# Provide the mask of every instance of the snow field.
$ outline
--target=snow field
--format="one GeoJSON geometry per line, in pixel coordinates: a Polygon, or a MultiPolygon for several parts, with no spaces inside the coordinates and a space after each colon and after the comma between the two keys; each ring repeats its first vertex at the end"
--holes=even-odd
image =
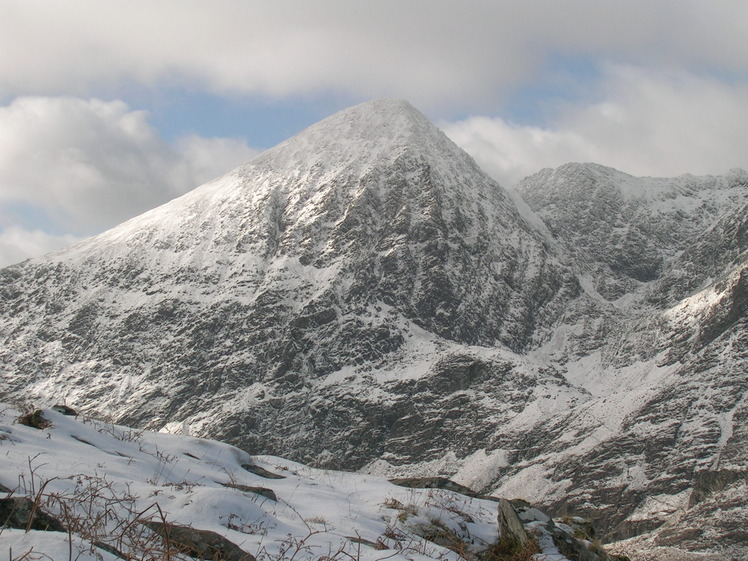
{"type": "Polygon", "coordinates": [[[98,421],[77,419],[47,409],[42,414],[52,425],[40,430],[17,423],[20,412],[8,406],[0,406],[0,484],[13,491],[11,496],[32,498],[43,510],[58,517],[71,533],[0,528],[0,553],[10,559],[75,559],[80,561],[117,558],[92,543],[102,543],[145,558],[158,558],[159,539],[138,521],[152,520],[217,532],[262,561],[320,559],[425,559],[458,560],[457,546],[478,551],[497,541],[496,503],[437,489],[409,489],[393,485],[380,477],[315,469],[273,456],[252,456],[234,447],[213,441],[177,435],[139,431],[98,421]],[[257,466],[284,478],[269,479],[248,471],[245,466],[257,466]],[[271,498],[257,487],[273,491],[277,501],[271,498]]]}

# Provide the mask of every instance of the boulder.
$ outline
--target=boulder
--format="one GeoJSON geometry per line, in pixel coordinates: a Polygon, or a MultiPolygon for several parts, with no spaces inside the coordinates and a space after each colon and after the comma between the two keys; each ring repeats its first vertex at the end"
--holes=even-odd
{"type": "Polygon", "coordinates": [[[51,409],[55,411],[64,415],[71,416],[76,416],[78,415],[77,411],[70,407],[66,405],[62,404],[56,404],[51,409]]]}
{"type": "Polygon", "coordinates": [[[144,525],[158,534],[175,548],[185,554],[201,560],[240,561],[256,561],[252,555],[244,551],[232,542],[216,532],[154,521],[142,521],[144,525]]]}
{"type": "Polygon", "coordinates": [[[277,501],[277,497],[274,491],[271,489],[255,486],[249,486],[240,484],[226,483],[222,483],[223,486],[241,491],[258,495],[265,497],[273,501],[277,501]]]}
{"type": "Polygon", "coordinates": [[[525,547],[530,539],[525,530],[522,522],[517,515],[513,506],[507,499],[500,499],[498,509],[498,520],[500,541],[507,547],[516,547],[520,548],[525,547]]]}
{"type": "Polygon", "coordinates": [[[284,479],[285,476],[273,473],[259,466],[253,464],[245,463],[240,466],[247,471],[254,474],[267,479],[284,479]]]}
{"type": "Polygon", "coordinates": [[[6,527],[18,529],[31,529],[35,530],[65,532],[65,527],[55,518],[40,510],[36,504],[30,499],[23,497],[13,497],[9,498],[0,499],[0,527],[6,527]]]}
{"type": "Polygon", "coordinates": [[[412,488],[443,489],[459,493],[471,497],[479,497],[484,498],[480,494],[465,486],[459,484],[445,477],[425,477],[423,478],[409,478],[391,479],[390,482],[401,487],[412,488]]]}

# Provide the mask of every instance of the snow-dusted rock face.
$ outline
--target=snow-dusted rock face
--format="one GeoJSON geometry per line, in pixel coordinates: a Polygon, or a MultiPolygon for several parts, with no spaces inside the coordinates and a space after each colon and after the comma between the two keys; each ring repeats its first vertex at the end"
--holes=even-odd
{"type": "Polygon", "coordinates": [[[543,220],[553,235],[573,257],[582,272],[592,276],[596,290],[609,301],[620,298],[646,283],[659,278],[667,271],[673,258],[690,247],[696,237],[710,228],[725,214],[743,206],[748,200],[748,172],[733,169],[728,175],[719,177],[699,177],[686,175],[675,178],[638,178],[600,165],[570,163],[555,169],[545,169],[521,181],[517,188],[526,202],[543,220]]]}
{"type": "Polygon", "coordinates": [[[744,523],[748,514],[747,500],[735,500],[745,486],[748,442],[744,424],[748,414],[748,248],[746,237],[747,173],[735,169],[725,177],[634,178],[602,166],[570,164],[526,178],[519,187],[529,204],[543,218],[556,242],[567,252],[587,291],[610,303],[601,316],[608,332],[591,337],[603,343],[593,352],[585,354],[565,340],[534,353],[543,360],[550,356],[566,380],[591,392],[591,399],[531,431],[530,444],[498,479],[499,491],[522,488],[529,499],[545,496],[545,504],[557,512],[570,509],[607,521],[609,535],[625,538],[668,524],[650,536],[650,546],[678,546],[699,551],[745,545],[744,523]],[[638,275],[644,266],[650,273],[638,275]]]}
{"type": "MultiPolygon", "coordinates": [[[[280,452],[325,464],[358,468],[383,455],[402,464],[445,453],[426,436],[442,430],[453,447],[512,415],[530,399],[536,371],[512,353],[539,346],[580,291],[576,278],[554,255],[543,236],[522,217],[509,196],[442,133],[407,103],[382,99],[333,116],[208,185],[61,253],[4,270],[2,283],[4,394],[36,398],[52,395],[121,420],[156,427],[187,421],[195,432],[221,436],[258,451],[280,452]],[[510,401],[494,399],[498,389],[517,395],[510,401]]],[[[547,382],[574,399],[577,393],[560,379],[547,382]]]]}
{"type": "MultiPolygon", "coordinates": [[[[408,103],[380,99],[339,113],[209,184],[70,249],[0,271],[0,397],[44,403],[65,401],[76,408],[139,426],[218,437],[256,453],[278,454],[319,466],[362,470],[386,476],[446,475],[467,486],[544,505],[557,515],[569,508],[595,519],[612,536],[625,537],[654,529],[676,516],[680,519],[662,535],[671,542],[702,516],[738,499],[747,464],[748,372],[746,217],[748,174],[737,169],[722,177],[635,178],[603,166],[571,164],[524,179],[516,202],[408,103]]],[[[702,537],[689,534],[693,548],[712,548],[721,539],[740,542],[723,517],[711,516],[702,537]]]]}

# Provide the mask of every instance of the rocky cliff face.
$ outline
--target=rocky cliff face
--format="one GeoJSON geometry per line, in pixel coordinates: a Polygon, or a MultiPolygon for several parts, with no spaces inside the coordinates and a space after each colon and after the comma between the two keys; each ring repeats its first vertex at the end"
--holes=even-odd
{"type": "Polygon", "coordinates": [[[722,178],[686,176],[669,180],[635,178],[598,166],[572,164],[523,180],[529,202],[547,222],[556,239],[573,257],[573,262],[591,287],[614,307],[602,347],[592,353],[565,352],[576,359],[561,367],[566,378],[589,390],[594,398],[533,431],[533,446],[500,477],[501,490],[524,484],[533,490],[526,494],[540,497],[543,482],[550,485],[551,510],[577,509],[607,521],[610,536],[623,538],[654,530],[652,544],[675,546],[680,538],[694,550],[739,547],[745,541],[738,520],[745,520],[745,506],[736,508],[735,495],[745,479],[745,437],[743,425],[748,395],[748,338],[745,291],[748,268],[745,233],[746,173],[737,170],[722,178]],[[588,201],[560,190],[581,174],[588,201]],[[636,277],[636,256],[640,254],[652,265],[650,279],[636,277]],[[560,200],[568,197],[580,218],[576,226],[568,226],[559,216],[572,217],[560,200]],[[635,267],[616,267],[625,261],[635,267]],[[716,499],[723,491],[730,499],[716,499]],[[581,257],[577,247],[587,247],[581,257]],[[703,516],[700,527],[693,522],[703,516]]]}
{"type": "Polygon", "coordinates": [[[459,417],[446,425],[470,436],[475,429],[461,417],[481,419],[509,415],[532,396],[522,394],[536,383],[532,364],[517,373],[515,353],[546,340],[569,302],[579,296],[577,279],[548,246],[547,240],[525,221],[505,192],[425,118],[404,102],[377,101],[337,114],[215,182],[60,254],[4,270],[2,335],[10,340],[1,357],[7,369],[6,391],[13,394],[56,395],[121,420],[156,427],[187,420],[198,431],[218,435],[254,449],[302,454],[306,461],[328,456],[343,467],[360,467],[391,449],[400,462],[424,460],[428,439],[414,438],[416,431],[431,435],[446,405],[459,417]],[[473,390],[493,394],[492,385],[518,394],[520,401],[481,404],[455,392],[473,390]]]}
{"type": "MultiPolygon", "coordinates": [[[[748,191],[748,174],[740,169],[721,177],[698,177],[687,175],[675,178],[638,178],[597,164],[567,164],[556,169],[545,169],[521,181],[517,188],[526,202],[543,220],[553,235],[573,258],[582,273],[589,275],[596,290],[609,301],[624,297],[641,286],[659,278],[672,268],[681,253],[725,215],[744,205],[748,191]]],[[[686,287],[681,299],[698,285],[686,287]]],[[[704,279],[704,275],[688,274],[695,280],[704,279]]],[[[716,252],[715,258],[719,259],[722,252],[716,252]]]]}
{"type": "Polygon", "coordinates": [[[602,522],[610,535],[622,537],[657,528],[676,512],[685,523],[740,477],[745,467],[746,365],[746,213],[748,174],[736,170],[723,177],[635,178],[602,166],[574,164],[540,172],[519,184],[520,206],[411,105],[382,99],[337,114],[209,184],[69,250],[0,270],[2,398],[62,401],[121,422],[224,438],[255,453],[279,454],[321,466],[365,470],[389,475],[442,474],[472,487],[540,502],[558,513],[573,507],[602,522]],[[734,476],[727,487],[713,490],[713,483],[734,476]]]}

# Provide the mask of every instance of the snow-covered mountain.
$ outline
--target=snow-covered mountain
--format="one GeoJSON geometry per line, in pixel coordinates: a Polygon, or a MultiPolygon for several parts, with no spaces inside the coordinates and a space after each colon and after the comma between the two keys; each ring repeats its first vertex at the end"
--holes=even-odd
{"type": "Polygon", "coordinates": [[[518,188],[574,264],[586,289],[607,306],[595,325],[593,313],[568,334],[562,329],[553,342],[536,352],[573,384],[589,391],[591,399],[531,431],[531,450],[501,475],[499,491],[525,486],[528,498],[545,497],[552,510],[570,508],[585,511],[590,504],[597,505],[589,514],[608,520],[610,536],[627,537],[659,528],[651,538],[656,543],[697,550],[745,543],[746,511],[748,387],[748,252],[745,205],[748,198],[748,173],[736,169],[724,177],[635,178],[603,166],[571,164],[524,179],[518,188]],[[639,275],[646,264],[647,275],[639,275]]]}
{"type": "MultiPolygon", "coordinates": [[[[741,208],[748,198],[748,173],[736,169],[722,177],[699,177],[688,175],[675,178],[638,178],[600,165],[570,163],[555,169],[545,169],[521,181],[517,187],[526,203],[536,211],[553,235],[573,257],[574,263],[591,279],[595,289],[608,300],[624,297],[642,285],[658,278],[672,268],[679,255],[691,246],[695,238],[708,230],[724,215],[741,208]]],[[[706,279],[696,271],[687,271],[694,281],[675,297],[687,295],[706,279]]],[[[723,252],[715,251],[714,258],[719,259],[723,252]]]]}
{"type": "MultiPolygon", "coordinates": [[[[480,383],[489,396],[498,388],[521,395],[539,374],[528,364],[514,369],[515,353],[547,339],[569,301],[580,292],[576,279],[556,258],[543,237],[523,219],[507,194],[436,128],[406,103],[386,100],[369,103],[335,115],[211,184],[59,254],[4,270],[4,322],[1,333],[13,339],[0,358],[6,366],[5,386],[15,395],[65,398],[76,406],[154,428],[187,422],[194,433],[216,435],[255,450],[282,452],[302,460],[358,468],[384,455],[400,464],[441,457],[445,451],[412,432],[462,434],[460,440],[474,439],[476,427],[461,418],[467,414],[485,423],[485,431],[514,415],[519,401],[478,401],[474,410],[465,412],[459,391],[480,383]],[[454,421],[428,410],[436,399],[446,399],[454,421]]],[[[550,379],[546,382],[574,399],[575,391],[562,380],[550,379]]]]}
{"type": "MultiPolygon", "coordinates": [[[[693,529],[693,513],[722,509],[745,484],[748,377],[746,321],[746,214],[748,173],[736,170],[723,177],[635,178],[600,165],[571,164],[526,178],[511,196],[408,103],[380,99],[334,115],[213,182],[71,249],[0,270],[1,397],[47,403],[63,400],[81,410],[138,426],[219,437],[254,453],[278,454],[318,466],[361,470],[382,475],[444,474],[473,488],[526,498],[560,512],[570,507],[601,522],[611,536],[626,537],[659,528],[663,538],[693,529]]],[[[729,520],[703,514],[701,533],[681,538],[694,550],[742,540],[729,520]]],[[[746,499],[735,506],[745,518],[746,499]]]]}

